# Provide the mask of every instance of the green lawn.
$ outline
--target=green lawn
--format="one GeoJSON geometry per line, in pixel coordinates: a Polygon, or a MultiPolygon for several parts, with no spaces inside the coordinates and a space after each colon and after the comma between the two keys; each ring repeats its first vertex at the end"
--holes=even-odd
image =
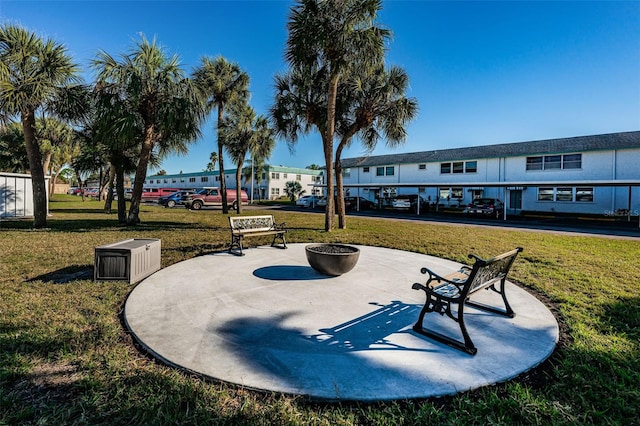
{"type": "MultiPolygon", "coordinates": [[[[115,216],[102,213],[102,203],[65,195],[53,197],[48,230],[32,231],[30,221],[0,221],[0,424],[296,424],[351,425],[478,424],[637,424],[640,413],[640,247],[639,241],[509,230],[348,217],[349,229],[324,233],[324,215],[269,210],[288,225],[288,242],[339,242],[380,246],[435,255],[465,263],[470,252],[486,257],[520,246],[525,247],[515,264],[510,277],[546,300],[560,321],[563,335],[559,349],[541,367],[510,382],[440,399],[364,404],[319,404],[292,397],[254,392],[222,383],[208,382],[161,365],[137,349],[121,324],[124,302],[132,287],[123,282],[93,282],[84,275],[92,270],[93,250],[96,246],[128,238],[161,238],[163,267],[203,254],[224,249],[229,243],[228,219],[219,210],[191,211],[143,206],[140,227],[119,227],[115,216]],[[81,279],[63,282],[78,273],[81,279]]],[[[269,243],[253,237],[250,245],[269,243]]]]}

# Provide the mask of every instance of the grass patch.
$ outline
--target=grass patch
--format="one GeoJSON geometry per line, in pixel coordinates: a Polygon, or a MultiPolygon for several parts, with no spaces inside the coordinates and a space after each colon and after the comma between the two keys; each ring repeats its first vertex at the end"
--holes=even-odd
{"type": "MultiPolygon", "coordinates": [[[[640,261],[640,246],[638,241],[482,228],[355,217],[348,217],[348,229],[324,233],[324,215],[281,211],[254,211],[247,214],[275,214],[277,222],[287,222],[289,242],[337,242],[378,246],[429,254],[467,263],[468,252],[487,257],[522,245],[525,249],[513,267],[510,277],[551,302],[561,320],[564,333],[560,348],[542,367],[510,382],[440,399],[366,404],[317,404],[293,397],[252,392],[230,385],[200,380],[157,363],[137,350],[121,323],[121,310],[132,287],[123,282],[92,282],[86,272],[92,271],[94,247],[127,238],[161,238],[163,267],[229,246],[228,219],[218,210],[191,211],[142,206],[140,227],[119,227],[115,215],[102,213],[102,203],[65,195],[53,197],[48,231],[32,231],[30,221],[0,221],[0,424],[235,424],[402,425],[425,424],[633,424],[640,416],[640,261]]],[[[270,244],[270,237],[250,239],[250,245],[270,244]]]]}

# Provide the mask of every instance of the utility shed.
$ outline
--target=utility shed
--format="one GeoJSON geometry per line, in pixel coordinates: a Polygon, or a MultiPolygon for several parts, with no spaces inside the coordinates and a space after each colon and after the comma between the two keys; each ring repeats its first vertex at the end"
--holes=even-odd
{"type": "Polygon", "coordinates": [[[26,174],[21,174],[0,172],[0,218],[14,218],[33,217],[34,213],[33,201],[32,180],[30,175],[26,174]]]}

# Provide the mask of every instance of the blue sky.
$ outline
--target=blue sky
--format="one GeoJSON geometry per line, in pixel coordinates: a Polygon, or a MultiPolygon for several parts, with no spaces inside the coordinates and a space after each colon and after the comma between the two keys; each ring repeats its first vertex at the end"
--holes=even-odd
{"type": "MultiPolygon", "coordinates": [[[[408,95],[417,99],[420,108],[418,116],[408,127],[408,138],[404,145],[391,152],[381,140],[373,155],[535,140],[634,130],[640,130],[640,1],[555,1],[551,2],[499,1],[428,1],[386,0],[378,20],[395,34],[388,47],[387,63],[405,68],[411,81],[408,95]]],[[[283,55],[287,35],[286,24],[291,1],[28,1],[0,0],[0,21],[20,24],[37,33],[65,44],[77,63],[84,68],[87,81],[93,80],[88,65],[99,49],[114,55],[127,52],[142,33],[149,39],[156,37],[169,53],[179,55],[185,71],[190,73],[202,56],[222,56],[239,64],[250,76],[251,103],[258,113],[266,114],[273,98],[273,76],[287,68],[283,55]]],[[[205,169],[211,151],[216,150],[214,123],[211,119],[203,129],[203,138],[192,145],[188,156],[166,158],[161,167],[169,173],[194,172],[205,169]]],[[[284,141],[278,141],[270,164],[298,167],[324,163],[319,135],[313,133],[299,141],[292,154],[284,141]]],[[[356,141],[342,158],[366,154],[356,141]]]]}

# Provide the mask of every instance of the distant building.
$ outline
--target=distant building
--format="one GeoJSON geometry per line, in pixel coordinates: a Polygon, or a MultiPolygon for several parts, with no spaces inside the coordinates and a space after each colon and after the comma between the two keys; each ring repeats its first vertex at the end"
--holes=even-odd
{"type": "Polygon", "coordinates": [[[418,193],[435,204],[448,205],[464,205],[479,197],[495,197],[504,201],[507,213],[516,214],[526,211],[615,215],[622,214],[638,215],[640,211],[640,131],[629,132],[441,150],[350,158],[342,160],[344,183],[349,195],[359,195],[384,205],[397,194],[418,193]]]}
{"type": "MultiPolygon", "coordinates": [[[[250,197],[253,188],[253,199],[277,199],[285,194],[284,189],[287,181],[299,181],[306,194],[318,194],[322,192],[320,187],[314,188],[313,184],[321,183],[323,171],[307,169],[267,165],[259,175],[260,179],[247,179],[244,175],[240,184],[250,197]]],[[[190,188],[215,187],[220,185],[220,178],[219,171],[201,171],[203,172],[148,176],[144,183],[144,188],[190,188]]],[[[228,169],[224,172],[227,188],[236,189],[236,169],[228,169]]]]}

